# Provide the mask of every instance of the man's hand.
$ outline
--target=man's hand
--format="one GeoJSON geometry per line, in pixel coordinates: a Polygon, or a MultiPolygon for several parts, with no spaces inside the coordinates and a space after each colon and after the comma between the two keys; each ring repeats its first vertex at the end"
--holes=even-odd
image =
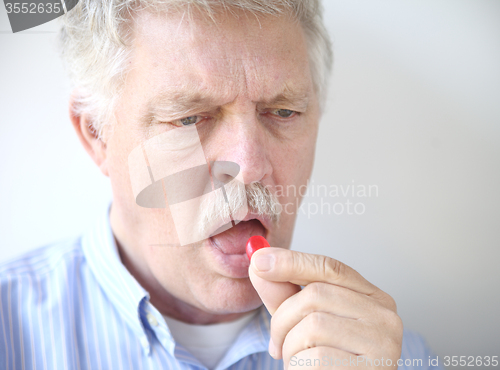
{"type": "MultiPolygon", "coordinates": [[[[401,319],[397,314],[395,301],[387,294],[366,280],[352,268],[334,259],[324,256],[303,253],[277,248],[264,248],[254,253],[249,271],[250,280],[272,316],[271,331],[270,354],[277,359],[283,357],[285,369],[300,369],[299,364],[304,364],[304,369],[319,369],[325,358],[332,362],[337,359],[339,365],[344,359],[343,367],[357,361],[357,356],[364,356],[387,369],[390,361],[395,369],[401,354],[403,327],[401,319]],[[305,359],[317,360],[311,363],[319,366],[306,366],[305,359]],[[294,362],[290,363],[292,357],[294,362]]],[[[357,368],[376,368],[375,363],[371,367],[369,362],[359,362],[357,368]]]]}

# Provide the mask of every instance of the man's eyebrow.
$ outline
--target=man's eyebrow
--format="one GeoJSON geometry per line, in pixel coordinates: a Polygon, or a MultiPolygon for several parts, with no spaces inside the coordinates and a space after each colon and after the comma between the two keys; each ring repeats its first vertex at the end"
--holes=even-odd
{"type": "Polygon", "coordinates": [[[273,107],[289,107],[292,109],[304,111],[307,109],[311,96],[310,90],[302,89],[295,89],[285,88],[282,92],[274,96],[273,98],[264,100],[257,105],[263,105],[273,107]]]}
{"type": "MultiPolygon", "coordinates": [[[[158,116],[167,119],[177,119],[182,118],[186,115],[211,110],[217,109],[224,104],[222,100],[220,100],[190,89],[191,90],[180,90],[160,93],[151,99],[148,104],[147,116],[149,120],[153,117],[158,116]]],[[[301,88],[296,89],[285,86],[282,91],[270,98],[266,99],[262,99],[256,102],[258,107],[280,107],[303,111],[307,109],[311,96],[310,90],[301,88]]],[[[225,102],[231,101],[227,99],[225,102]]]]}
{"type": "Polygon", "coordinates": [[[217,105],[214,99],[208,96],[205,96],[198,92],[186,91],[179,90],[175,92],[162,93],[157,95],[151,99],[148,105],[148,115],[153,116],[158,115],[158,116],[167,118],[174,117],[182,118],[183,115],[195,112],[199,112],[204,110],[216,107],[217,105]]]}

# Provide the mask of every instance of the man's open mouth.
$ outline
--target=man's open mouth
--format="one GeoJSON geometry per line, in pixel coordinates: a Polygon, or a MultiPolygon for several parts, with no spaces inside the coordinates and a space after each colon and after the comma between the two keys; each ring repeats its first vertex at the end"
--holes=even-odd
{"type": "Polygon", "coordinates": [[[223,232],[209,238],[211,244],[221,252],[225,254],[245,254],[246,243],[251,236],[258,235],[266,237],[268,231],[261,221],[254,218],[246,221],[240,221],[234,226],[223,232]]]}

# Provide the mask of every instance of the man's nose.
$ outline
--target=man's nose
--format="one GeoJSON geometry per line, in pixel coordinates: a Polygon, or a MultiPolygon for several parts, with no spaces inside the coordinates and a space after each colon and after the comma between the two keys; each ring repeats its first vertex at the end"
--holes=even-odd
{"type": "Polygon", "coordinates": [[[222,187],[237,177],[240,172],[240,167],[237,163],[229,161],[222,161],[211,161],[210,165],[212,177],[214,184],[215,189],[222,187]]]}
{"type": "Polygon", "coordinates": [[[221,126],[218,140],[222,140],[217,151],[215,166],[212,169],[212,174],[220,183],[226,183],[238,175],[246,185],[255,182],[266,182],[272,173],[272,166],[270,161],[271,149],[273,149],[268,147],[271,145],[269,134],[264,126],[258,119],[257,115],[248,114],[243,117],[235,117],[226,119],[221,126]]]}

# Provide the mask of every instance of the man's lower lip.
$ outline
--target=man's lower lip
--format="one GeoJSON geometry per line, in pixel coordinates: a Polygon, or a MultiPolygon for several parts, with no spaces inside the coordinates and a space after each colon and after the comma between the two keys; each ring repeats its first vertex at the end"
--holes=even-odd
{"type": "Polygon", "coordinates": [[[208,247],[211,251],[216,263],[219,266],[215,267],[229,277],[234,278],[248,278],[248,268],[250,263],[245,253],[241,254],[229,254],[225,253],[213,242],[212,238],[208,238],[208,247]]]}

